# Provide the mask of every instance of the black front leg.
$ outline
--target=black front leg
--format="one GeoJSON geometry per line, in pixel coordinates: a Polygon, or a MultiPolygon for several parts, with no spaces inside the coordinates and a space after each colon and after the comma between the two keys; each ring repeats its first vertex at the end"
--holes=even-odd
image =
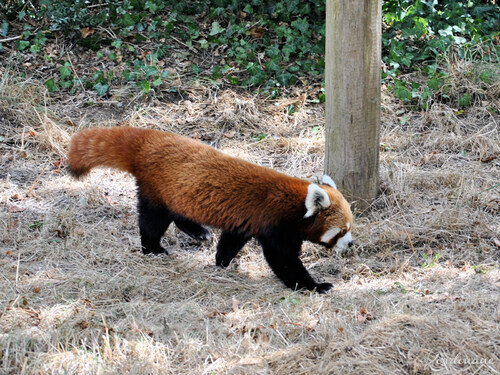
{"type": "Polygon", "coordinates": [[[141,246],[144,254],[159,254],[164,253],[168,254],[166,250],[160,245],[161,238],[173,219],[172,215],[169,210],[162,205],[155,202],[139,192],[138,195],[138,207],[139,225],[141,240],[141,246]]]}
{"type": "Polygon", "coordinates": [[[220,238],[217,246],[216,261],[217,266],[227,267],[233,259],[242,248],[248,241],[249,237],[244,235],[232,232],[227,231],[223,231],[220,238]]]}
{"type": "Polygon", "coordinates": [[[320,293],[325,293],[334,286],[330,283],[316,283],[307,271],[299,258],[299,252],[303,241],[292,234],[279,232],[264,236],[257,237],[262,246],[265,258],[273,271],[284,283],[288,287],[294,290],[304,289],[315,290],[320,293]]]}

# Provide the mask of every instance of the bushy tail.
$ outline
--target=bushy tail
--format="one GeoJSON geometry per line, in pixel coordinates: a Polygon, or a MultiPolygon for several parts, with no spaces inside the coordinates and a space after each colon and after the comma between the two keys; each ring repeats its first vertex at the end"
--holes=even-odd
{"type": "Polygon", "coordinates": [[[84,130],[76,134],[71,141],[68,157],[68,167],[70,174],[77,178],[79,178],[89,173],[92,168],[99,166],[115,168],[132,173],[134,168],[134,155],[136,155],[141,143],[141,136],[148,130],[128,127],[118,127],[116,128],[97,128],[84,130]]]}

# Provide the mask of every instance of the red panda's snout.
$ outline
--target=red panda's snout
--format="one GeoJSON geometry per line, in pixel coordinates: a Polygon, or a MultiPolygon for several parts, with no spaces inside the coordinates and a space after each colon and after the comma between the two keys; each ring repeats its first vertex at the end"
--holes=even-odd
{"type": "Polygon", "coordinates": [[[340,215],[340,222],[338,221],[339,217],[338,215],[334,215],[336,216],[333,221],[331,220],[326,220],[323,228],[323,233],[320,238],[320,244],[321,244],[328,248],[335,248],[336,252],[340,253],[346,250],[354,244],[353,239],[351,231],[352,223],[348,218],[349,216],[340,215]]]}

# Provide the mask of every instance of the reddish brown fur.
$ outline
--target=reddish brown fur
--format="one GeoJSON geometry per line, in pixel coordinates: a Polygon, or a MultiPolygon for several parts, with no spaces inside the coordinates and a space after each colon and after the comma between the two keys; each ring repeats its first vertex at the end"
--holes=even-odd
{"type": "MultiPolygon", "coordinates": [[[[107,129],[88,129],[79,133],[72,139],[69,155],[70,170],[78,177],[85,175],[95,166],[104,166],[116,168],[132,173],[136,178],[144,194],[153,199],[163,203],[173,211],[197,222],[229,230],[242,227],[254,236],[264,228],[275,223],[277,217],[294,222],[302,218],[306,212],[304,204],[309,182],[229,156],[207,145],[195,140],[168,132],[159,132],[154,130],[125,127],[107,129]]],[[[338,191],[326,185],[320,186],[328,193],[333,204],[343,201],[338,191]]],[[[311,234],[318,239],[327,228],[311,228],[311,234]]],[[[339,215],[344,214],[342,209],[334,214],[339,215]]],[[[327,227],[331,220],[326,220],[327,227]]]]}
{"type": "Polygon", "coordinates": [[[333,286],[328,283],[317,284],[310,276],[298,258],[302,241],[307,240],[332,247],[345,233],[339,234],[323,243],[320,238],[328,231],[351,230],[352,216],[349,205],[336,189],[328,185],[320,185],[321,189],[306,181],[229,156],[203,143],[172,133],[126,127],[121,128],[84,130],[73,137],[69,154],[69,169],[74,176],[79,177],[88,173],[95,166],[106,166],[120,169],[135,175],[139,191],[139,222],[142,246],[145,253],[160,253],[166,251],[160,245],[160,237],[173,219],[179,228],[195,238],[205,239],[208,233],[199,223],[223,229],[217,250],[216,263],[223,266],[228,264],[249,238],[256,237],[262,245],[267,260],[277,275],[291,288],[305,288],[325,292],[333,286]],[[328,196],[331,204],[327,207],[324,191],[328,196]],[[308,195],[310,208],[306,210],[306,199],[308,195]],[[309,193],[310,187],[315,194],[309,193]]]}

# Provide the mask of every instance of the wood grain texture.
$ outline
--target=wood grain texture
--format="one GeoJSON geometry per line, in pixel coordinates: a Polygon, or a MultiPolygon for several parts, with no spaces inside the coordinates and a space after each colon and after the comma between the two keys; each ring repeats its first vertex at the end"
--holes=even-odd
{"type": "Polygon", "coordinates": [[[365,207],[377,196],[379,184],[380,85],[381,79],[380,65],[381,57],[381,0],[361,0],[355,1],[327,0],[326,29],[326,66],[325,70],[326,88],[326,148],[325,165],[326,173],[331,175],[341,190],[349,198],[357,201],[358,207],[365,207]]]}

